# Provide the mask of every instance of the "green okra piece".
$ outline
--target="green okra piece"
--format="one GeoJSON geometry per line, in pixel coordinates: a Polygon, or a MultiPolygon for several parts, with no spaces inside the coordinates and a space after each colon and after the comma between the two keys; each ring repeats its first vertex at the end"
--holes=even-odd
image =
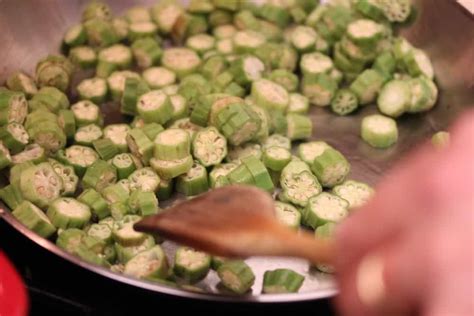
{"type": "Polygon", "coordinates": [[[345,180],[342,184],[335,186],[332,190],[333,193],[347,201],[348,201],[350,209],[358,208],[367,203],[374,194],[374,189],[365,183],[353,180],[345,180]]]}
{"type": "Polygon", "coordinates": [[[22,196],[27,200],[42,208],[46,208],[49,204],[59,197],[63,186],[61,178],[56,173],[49,163],[44,162],[26,169],[21,173],[20,180],[20,188],[22,196]]]}
{"type": "Polygon", "coordinates": [[[291,158],[291,153],[288,149],[281,147],[275,146],[271,146],[273,147],[268,147],[264,149],[262,156],[262,161],[267,168],[276,171],[280,171],[290,162],[291,158]]]}
{"type": "Polygon", "coordinates": [[[243,294],[249,291],[253,285],[255,280],[255,276],[251,269],[244,261],[238,260],[229,260],[221,264],[217,270],[218,275],[223,285],[228,289],[233,292],[237,294],[243,294]]]}
{"type": "Polygon", "coordinates": [[[140,160],[143,164],[147,165],[150,159],[153,155],[153,150],[154,146],[152,141],[148,138],[142,129],[136,128],[131,129],[126,137],[126,141],[131,153],[140,160]]]}
{"type": "Polygon", "coordinates": [[[342,183],[349,173],[350,171],[350,165],[344,156],[340,152],[333,148],[329,147],[324,150],[321,154],[314,159],[311,169],[321,183],[323,187],[331,188],[338,184],[342,183]]]}
{"type": "Polygon", "coordinates": [[[377,114],[367,116],[362,120],[361,129],[361,136],[364,141],[373,147],[382,149],[387,148],[391,146],[397,142],[398,138],[398,130],[396,121],[392,118],[377,114]]]}
{"type": "Polygon", "coordinates": [[[159,160],[174,160],[181,159],[187,157],[190,153],[191,143],[189,135],[187,132],[181,129],[174,128],[170,128],[161,132],[155,137],[154,142],[154,157],[159,160]]]}
{"type": "Polygon", "coordinates": [[[35,95],[38,91],[36,84],[32,78],[23,72],[18,71],[11,74],[6,81],[6,85],[10,90],[24,93],[26,97],[30,98],[35,95]]]}
{"type": "Polygon", "coordinates": [[[61,197],[52,202],[49,206],[46,213],[52,224],[56,227],[64,229],[71,228],[82,228],[89,222],[91,217],[91,213],[90,209],[87,205],[80,202],[73,198],[61,197]]]}
{"type": "Polygon", "coordinates": [[[292,270],[288,269],[275,269],[277,270],[266,271],[264,274],[263,287],[262,292],[274,294],[275,293],[294,293],[298,292],[304,281],[305,277],[299,274],[292,270]]]}
{"type": "Polygon", "coordinates": [[[13,122],[1,127],[0,128],[0,140],[3,144],[8,149],[11,154],[15,154],[23,150],[29,141],[29,136],[23,125],[13,122]]]}
{"type": "Polygon", "coordinates": [[[24,201],[21,191],[18,185],[19,184],[10,184],[0,189],[0,198],[12,211],[24,201]]]}
{"type": "Polygon", "coordinates": [[[211,126],[197,132],[192,142],[193,154],[194,158],[198,160],[200,164],[206,167],[219,164],[224,158],[227,154],[227,140],[216,128],[211,126]]]}
{"type": "Polygon", "coordinates": [[[200,194],[207,191],[209,188],[208,179],[208,175],[207,171],[204,166],[203,166],[198,163],[194,163],[190,169],[186,173],[181,175],[177,177],[176,184],[176,191],[183,194],[187,196],[192,196],[200,194]]]}
{"type": "Polygon", "coordinates": [[[308,226],[314,229],[329,222],[339,222],[345,218],[348,214],[349,203],[345,200],[335,195],[325,192],[323,192],[309,199],[308,203],[303,212],[303,223],[308,226]]]}
{"type": "Polygon", "coordinates": [[[117,176],[115,167],[107,163],[106,161],[98,159],[91,165],[87,169],[82,179],[82,184],[84,188],[92,188],[100,192],[107,186],[116,182],[117,176]]]}
{"type": "Polygon", "coordinates": [[[44,214],[42,210],[29,201],[23,201],[15,207],[12,213],[13,216],[24,225],[41,236],[47,238],[56,232],[56,228],[46,215],[44,214]]]}
{"type": "Polygon", "coordinates": [[[158,200],[154,192],[147,191],[135,190],[130,196],[128,203],[130,209],[141,216],[147,216],[157,214],[159,211],[158,200]]]}
{"type": "Polygon", "coordinates": [[[277,201],[275,203],[275,214],[278,221],[286,226],[293,229],[297,229],[300,227],[301,219],[301,214],[299,210],[291,204],[277,201]]]}
{"type": "Polygon", "coordinates": [[[77,145],[73,145],[57,152],[56,159],[65,164],[73,167],[75,172],[78,176],[82,177],[86,171],[87,168],[92,165],[95,161],[99,159],[98,155],[94,149],[84,146],[77,145]]]}
{"type": "Polygon", "coordinates": [[[154,278],[165,279],[169,274],[169,267],[166,255],[162,248],[158,244],[149,249],[139,253],[129,260],[125,265],[124,274],[132,276],[138,278],[154,278]]]}
{"type": "Polygon", "coordinates": [[[82,126],[77,129],[75,134],[74,136],[74,140],[77,144],[90,147],[93,147],[93,142],[102,138],[103,134],[102,129],[98,126],[95,124],[90,124],[88,125],[82,126]]]}
{"type": "Polygon", "coordinates": [[[211,256],[203,252],[197,251],[188,247],[179,247],[175,253],[175,258],[174,262],[173,271],[177,276],[190,283],[195,283],[202,279],[206,277],[210,269],[211,261],[211,256]]]}
{"type": "Polygon", "coordinates": [[[53,159],[48,159],[48,161],[53,168],[57,175],[61,178],[63,185],[61,192],[61,195],[67,195],[65,196],[73,195],[76,191],[78,185],[79,179],[76,174],[73,167],[64,165],[53,159]]]}
{"type": "Polygon", "coordinates": [[[93,189],[91,188],[85,190],[76,198],[81,202],[89,206],[90,210],[91,210],[92,214],[100,220],[110,216],[110,211],[109,206],[107,202],[100,193],[93,189]]]}
{"type": "Polygon", "coordinates": [[[115,241],[119,244],[125,247],[133,246],[137,246],[143,243],[143,242],[147,237],[147,235],[141,232],[138,232],[133,229],[133,225],[137,222],[141,220],[141,217],[137,215],[125,215],[121,220],[117,221],[113,224],[112,234],[115,241]]]}

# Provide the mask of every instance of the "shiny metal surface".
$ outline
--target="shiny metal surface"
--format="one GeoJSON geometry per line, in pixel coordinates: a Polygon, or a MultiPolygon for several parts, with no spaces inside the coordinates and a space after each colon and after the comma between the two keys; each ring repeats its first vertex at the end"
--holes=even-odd
{"type": "MultiPolygon", "coordinates": [[[[421,141],[431,136],[435,131],[446,128],[449,124],[461,111],[474,103],[474,18],[454,1],[446,0],[421,0],[416,2],[420,13],[417,22],[411,27],[403,32],[415,45],[427,50],[434,62],[437,81],[441,91],[439,101],[435,109],[428,113],[419,115],[406,115],[399,120],[400,137],[398,144],[387,150],[375,150],[359,140],[359,125],[363,116],[376,111],[375,106],[367,106],[357,113],[348,117],[339,117],[331,114],[327,109],[313,108],[310,114],[314,123],[313,139],[323,139],[339,149],[348,157],[352,165],[351,177],[375,185],[385,171],[389,168],[408,151],[414,148],[421,141]]],[[[337,292],[330,276],[309,270],[308,263],[293,259],[250,258],[248,262],[254,270],[257,277],[252,295],[241,297],[216,294],[221,293],[217,276],[213,273],[197,285],[204,293],[192,292],[134,279],[86,263],[56,247],[53,243],[38,236],[27,229],[14,219],[8,211],[0,209],[0,215],[21,233],[57,255],[97,274],[152,291],[185,297],[208,300],[254,302],[297,301],[315,299],[332,296],[337,292]],[[274,269],[280,267],[288,267],[306,275],[306,280],[299,294],[260,295],[263,272],[268,269],[274,269]]],[[[79,21],[81,9],[87,1],[79,0],[0,0],[0,86],[12,71],[19,69],[32,74],[37,60],[49,53],[57,52],[64,32],[68,26],[79,21]]],[[[132,4],[151,4],[156,1],[108,0],[117,15],[132,4]]],[[[111,122],[120,120],[120,116],[116,114],[116,104],[107,104],[103,110],[116,115],[107,115],[111,122]]],[[[165,241],[164,246],[168,254],[172,254],[175,246],[165,241]]]]}

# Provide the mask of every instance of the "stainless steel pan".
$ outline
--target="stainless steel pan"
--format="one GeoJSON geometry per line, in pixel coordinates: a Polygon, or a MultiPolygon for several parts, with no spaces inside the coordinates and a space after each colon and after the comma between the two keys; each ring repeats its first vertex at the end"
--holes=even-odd
{"type": "MultiPolygon", "coordinates": [[[[398,144],[389,150],[381,151],[369,147],[359,140],[359,131],[360,121],[363,116],[376,111],[373,106],[365,107],[355,115],[348,117],[337,117],[325,109],[312,109],[311,116],[315,125],[313,139],[323,139],[341,150],[352,163],[353,169],[351,177],[375,185],[385,170],[389,169],[401,156],[438,130],[443,129],[466,108],[474,103],[474,17],[454,1],[444,0],[421,0],[416,3],[420,14],[416,23],[411,27],[403,32],[415,45],[427,50],[434,62],[437,81],[441,90],[439,102],[433,111],[420,115],[406,115],[399,120],[400,138],[398,144]]],[[[318,299],[333,296],[337,291],[330,276],[310,270],[305,262],[297,260],[284,258],[278,259],[252,258],[248,261],[256,273],[257,279],[252,295],[241,297],[222,295],[219,290],[217,277],[212,273],[197,286],[203,290],[202,293],[173,288],[158,284],[133,279],[84,262],[60,249],[51,242],[38,236],[24,227],[10,215],[8,210],[0,208],[0,216],[15,229],[35,243],[62,258],[103,277],[151,291],[188,298],[219,301],[250,302],[286,302],[318,299]],[[299,294],[259,295],[263,271],[277,267],[289,267],[306,275],[305,283],[299,294]]],[[[49,53],[57,52],[65,29],[80,19],[80,12],[87,1],[75,0],[0,0],[0,85],[12,71],[19,69],[33,74],[36,61],[49,53]]],[[[155,1],[146,1],[108,0],[116,14],[134,4],[150,5],[155,1]]],[[[106,106],[109,120],[120,120],[120,115],[113,111],[114,105],[106,106]]],[[[169,254],[173,253],[174,244],[166,242],[164,246],[169,254]]]]}

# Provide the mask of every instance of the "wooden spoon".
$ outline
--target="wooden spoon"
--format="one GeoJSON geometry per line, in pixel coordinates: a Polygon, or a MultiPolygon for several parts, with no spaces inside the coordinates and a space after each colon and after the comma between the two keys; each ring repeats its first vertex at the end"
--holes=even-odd
{"type": "Polygon", "coordinates": [[[226,257],[275,256],[287,256],[305,258],[314,263],[333,263],[334,247],[330,241],[316,238],[311,234],[305,231],[294,231],[281,224],[275,217],[274,202],[269,194],[257,188],[239,185],[233,185],[217,189],[200,196],[174,206],[159,214],[147,217],[134,225],[135,229],[142,232],[155,233],[161,236],[209,253],[226,257]]]}

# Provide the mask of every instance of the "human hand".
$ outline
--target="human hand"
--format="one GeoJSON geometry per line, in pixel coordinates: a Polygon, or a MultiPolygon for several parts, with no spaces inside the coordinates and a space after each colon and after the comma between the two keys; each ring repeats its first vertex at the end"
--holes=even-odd
{"type": "Polygon", "coordinates": [[[456,124],[451,132],[451,141],[448,147],[439,150],[427,144],[388,173],[377,189],[377,193],[368,204],[356,211],[338,228],[337,235],[338,258],[336,263],[337,277],[339,281],[340,293],[336,300],[341,314],[354,316],[385,315],[461,316],[474,315],[474,262],[473,258],[474,238],[474,112],[470,111],[456,124]],[[365,267],[361,269],[361,261],[365,267]]]}

